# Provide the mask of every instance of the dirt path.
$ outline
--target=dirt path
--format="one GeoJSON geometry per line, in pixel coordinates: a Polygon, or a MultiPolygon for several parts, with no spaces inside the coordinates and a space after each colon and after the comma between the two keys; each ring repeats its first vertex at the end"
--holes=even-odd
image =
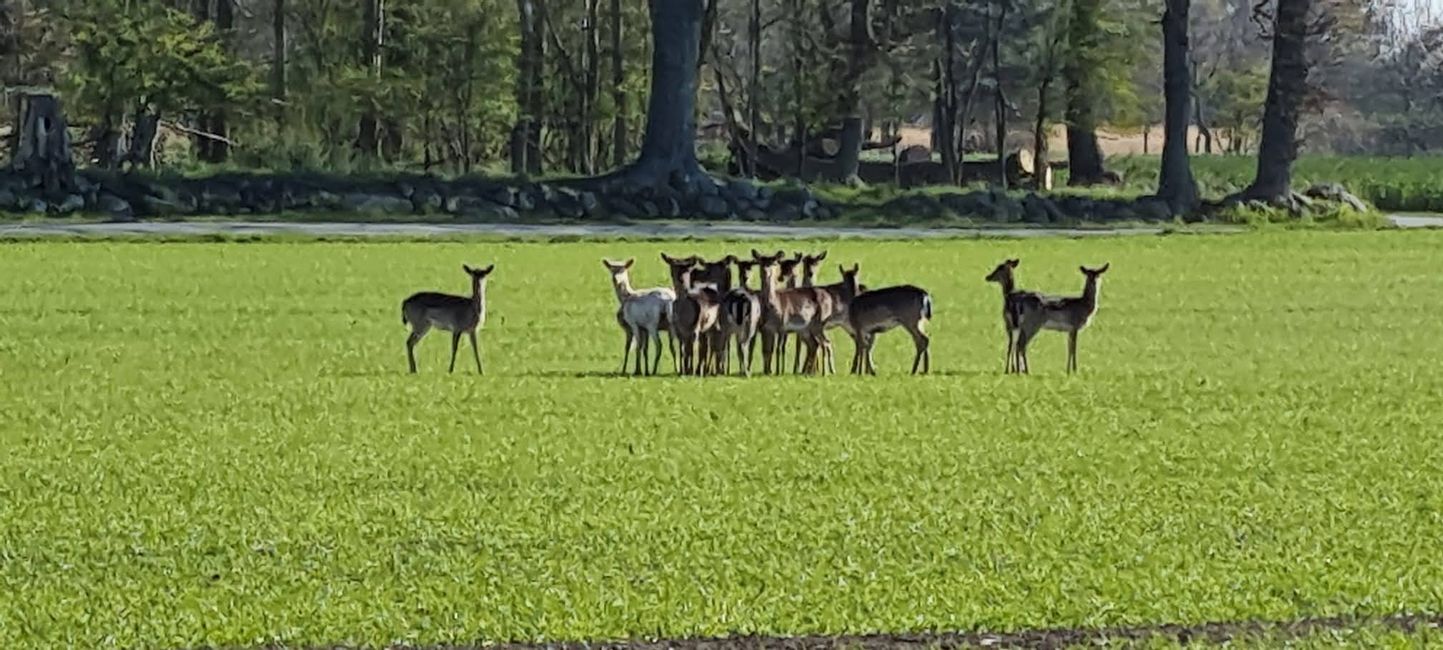
{"type": "MultiPolygon", "coordinates": [[[[1165,230],[1161,227],[1098,228],[1038,228],[1006,227],[957,228],[879,228],[769,225],[744,223],[707,224],[675,223],[541,225],[476,223],[472,224],[269,222],[219,221],[103,223],[82,223],[59,221],[40,221],[0,224],[0,238],[196,236],[217,235],[233,236],[287,234],[328,237],[425,237],[477,235],[507,237],[619,237],[652,238],[799,239],[832,238],[875,239],[915,239],[985,237],[1036,238],[1135,235],[1157,235],[1165,230]]],[[[1443,215],[1395,215],[1388,217],[1400,228],[1443,227],[1443,215]]],[[[1239,232],[1239,228],[1217,227],[1208,232],[1239,232]]]]}

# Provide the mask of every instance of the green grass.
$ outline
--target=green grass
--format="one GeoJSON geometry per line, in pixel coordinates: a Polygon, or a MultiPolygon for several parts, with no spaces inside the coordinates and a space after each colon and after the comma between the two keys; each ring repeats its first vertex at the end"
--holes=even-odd
{"type": "Polygon", "coordinates": [[[713,255],[750,246],[719,243],[259,243],[253,244],[9,243],[0,259],[0,593],[0,635],[10,647],[150,647],[501,640],[1087,626],[1443,611],[1443,448],[1435,440],[1443,404],[1443,338],[1437,337],[1442,232],[1295,233],[1028,241],[826,242],[833,263],[860,261],[866,284],[919,283],[936,296],[933,377],[903,375],[911,348],[897,332],[880,339],[877,378],[627,379],[612,377],[622,346],[601,256],[637,256],[641,284],[662,281],[657,249],[713,255]],[[1063,374],[1064,337],[1048,333],[1032,353],[1033,377],[1003,377],[998,291],[981,277],[1008,255],[1021,255],[1024,285],[1062,293],[1080,289],[1079,263],[1111,262],[1096,323],[1080,339],[1081,376],[1063,374]],[[462,290],[461,262],[494,262],[491,318],[483,338],[488,375],[444,374],[447,340],[435,333],[420,346],[423,375],[406,376],[398,302],[412,290],[462,290]]]}

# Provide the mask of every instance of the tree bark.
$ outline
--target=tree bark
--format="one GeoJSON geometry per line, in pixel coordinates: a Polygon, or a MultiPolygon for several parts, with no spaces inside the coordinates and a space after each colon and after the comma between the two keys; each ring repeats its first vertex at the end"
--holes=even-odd
{"type": "Polygon", "coordinates": [[[1069,28],[1070,56],[1064,68],[1068,103],[1066,113],[1069,167],[1069,185],[1089,185],[1101,182],[1104,176],[1103,161],[1096,134],[1096,115],[1099,80],[1097,71],[1101,64],[1099,54],[1099,16],[1101,9],[1101,0],[1073,0],[1069,28]]]}
{"type": "Polygon", "coordinates": [[[871,57],[871,42],[869,34],[869,0],[850,0],[846,69],[841,90],[841,107],[844,111],[837,157],[839,181],[848,184],[859,183],[858,168],[864,136],[863,119],[860,113],[861,107],[860,83],[871,57]]]}
{"type": "Polygon", "coordinates": [[[750,72],[747,93],[747,111],[748,131],[745,144],[746,148],[747,164],[744,169],[746,176],[754,178],[757,172],[756,159],[759,140],[760,118],[760,107],[761,47],[762,16],[760,0],[751,0],[748,33],[750,64],[750,72]]]}
{"type": "Polygon", "coordinates": [[[600,47],[599,0],[586,0],[585,62],[584,69],[585,88],[582,102],[580,144],[580,171],[588,175],[596,174],[595,152],[596,148],[596,107],[599,101],[600,89],[600,47]]]}
{"type": "Polygon", "coordinates": [[[11,163],[12,170],[29,179],[41,188],[48,197],[56,198],[75,190],[76,186],[66,119],[59,102],[54,96],[46,94],[22,94],[21,99],[21,120],[18,126],[19,137],[11,163]]]}
{"type": "MultiPolygon", "coordinates": [[[[197,139],[201,159],[210,163],[221,163],[228,159],[230,151],[226,138],[228,134],[227,118],[223,108],[217,107],[204,112],[200,119],[200,130],[219,136],[222,139],[208,138],[197,139]]],[[[234,25],[234,0],[216,0],[212,21],[222,43],[229,49],[234,25]]],[[[148,165],[151,158],[148,150],[145,160],[148,165]]],[[[137,122],[136,131],[140,131],[141,125],[137,122]]],[[[137,115],[138,122],[145,114],[137,115]]]]}
{"type": "Polygon", "coordinates": [[[1311,0],[1278,0],[1275,9],[1273,33],[1273,47],[1269,83],[1264,112],[1256,176],[1251,185],[1241,193],[1245,198],[1272,201],[1291,199],[1291,167],[1297,155],[1296,137],[1299,112],[1307,89],[1308,66],[1305,49],[1311,0]]]}
{"type": "Polygon", "coordinates": [[[1001,0],[995,25],[991,52],[994,86],[994,121],[996,132],[996,150],[999,185],[1004,191],[1008,186],[1006,163],[1006,136],[1007,132],[1006,103],[1001,75],[1000,60],[1000,42],[1003,38],[1005,22],[1008,7],[1007,0],[1001,0]]]}
{"type": "MultiPolygon", "coordinates": [[[[128,149],[123,159],[133,166],[148,168],[152,167],[155,161],[154,152],[154,145],[158,132],[160,116],[157,112],[148,110],[140,110],[134,117],[128,149]]],[[[195,136],[208,141],[213,139],[202,136],[195,136]]]]}
{"type": "Polygon", "coordinates": [[[629,181],[653,186],[667,184],[680,189],[690,189],[705,176],[696,158],[695,143],[695,97],[704,8],[702,0],[665,0],[651,3],[653,49],[651,82],[645,130],[639,158],[622,174],[629,181]]]}
{"type": "Polygon", "coordinates": [[[956,3],[950,0],[942,6],[939,27],[942,45],[942,53],[937,64],[937,87],[934,149],[941,151],[947,175],[955,184],[959,179],[959,166],[957,135],[957,97],[955,28],[956,3]]]}
{"type": "MultiPolygon", "coordinates": [[[[364,64],[372,77],[378,82],[382,72],[382,53],[384,29],[384,0],[364,0],[363,36],[361,51],[364,64]]],[[[365,157],[374,158],[378,155],[380,144],[380,122],[375,105],[369,105],[364,108],[358,126],[358,133],[356,143],[357,150],[365,157]]]]}
{"type": "Polygon", "coordinates": [[[1166,200],[1175,214],[1187,213],[1196,208],[1199,201],[1197,185],[1191,171],[1187,145],[1187,130],[1190,120],[1190,114],[1192,81],[1188,61],[1189,40],[1188,35],[1190,0],[1167,0],[1162,22],[1164,57],[1165,132],[1158,196],[1166,200]]]}
{"type": "Polygon", "coordinates": [[[625,164],[628,134],[626,115],[627,97],[624,87],[625,80],[624,55],[622,48],[623,36],[622,0],[611,0],[610,10],[611,16],[611,43],[612,95],[615,113],[612,128],[612,167],[619,168],[625,164]]]}
{"type": "Polygon", "coordinates": [[[278,131],[284,127],[286,114],[285,105],[287,94],[287,43],[286,0],[274,0],[273,6],[272,25],[273,49],[271,67],[271,93],[274,104],[275,115],[278,131]]]}
{"type": "Polygon", "coordinates": [[[510,147],[511,170],[514,175],[537,174],[541,171],[540,151],[541,107],[543,99],[539,83],[543,71],[544,43],[542,33],[542,7],[539,0],[517,0],[520,32],[520,48],[518,52],[516,99],[519,113],[511,134],[510,147]]]}

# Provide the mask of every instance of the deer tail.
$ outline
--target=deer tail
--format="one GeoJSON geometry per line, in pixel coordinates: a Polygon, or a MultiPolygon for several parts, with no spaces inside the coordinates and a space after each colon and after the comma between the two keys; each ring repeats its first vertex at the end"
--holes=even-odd
{"type": "Polygon", "coordinates": [[[922,314],[926,319],[931,320],[933,316],[933,300],[929,293],[923,293],[922,300],[922,314]]]}

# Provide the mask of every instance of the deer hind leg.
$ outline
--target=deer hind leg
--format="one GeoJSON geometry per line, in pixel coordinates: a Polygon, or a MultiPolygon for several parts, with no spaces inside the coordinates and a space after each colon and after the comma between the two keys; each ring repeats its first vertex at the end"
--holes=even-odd
{"type": "Polygon", "coordinates": [[[1011,374],[1015,369],[1015,346],[1016,332],[1011,326],[1006,327],[1007,335],[1007,345],[1005,357],[1005,369],[1004,374],[1011,374]]]}
{"type": "Polygon", "coordinates": [[[853,331],[852,336],[854,347],[854,353],[852,359],[850,371],[852,375],[860,374],[862,369],[862,355],[864,351],[864,342],[865,335],[853,331]]]}
{"type": "MultiPolygon", "coordinates": [[[[647,358],[648,343],[646,331],[642,326],[635,324],[629,324],[627,337],[628,343],[628,352],[635,351],[635,358],[631,365],[631,375],[638,376],[644,374],[648,365],[647,358]]],[[[626,375],[629,371],[624,364],[621,375],[626,375]]]]}
{"type": "Polygon", "coordinates": [[[431,326],[424,324],[413,325],[413,329],[408,337],[406,346],[410,372],[413,374],[417,373],[417,366],[414,354],[414,348],[426,334],[429,330],[431,326]]]}
{"type": "Polygon", "coordinates": [[[662,346],[660,334],[658,329],[653,328],[645,331],[649,339],[648,350],[655,349],[651,352],[650,375],[654,376],[659,373],[659,368],[662,352],[662,346]]]}
{"type": "Polygon", "coordinates": [[[1078,332],[1075,330],[1068,332],[1068,364],[1067,368],[1069,374],[1073,373],[1077,371],[1077,344],[1078,332]]]}
{"type": "Polygon", "coordinates": [[[460,330],[452,332],[451,358],[448,371],[453,373],[460,339],[462,333],[460,330]]]}
{"type": "Polygon", "coordinates": [[[912,374],[918,374],[919,367],[922,375],[930,373],[930,337],[919,327],[909,327],[908,330],[914,341],[914,361],[912,369],[912,374]]]}
{"type": "Polygon", "coordinates": [[[625,341],[623,362],[621,366],[620,374],[623,375],[627,374],[630,359],[634,343],[634,330],[630,324],[623,323],[623,327],[625,334],[625,341]]]}
{"type": "Polygon", "coordinates": [[[877,374],[873,355],[877,334],[873,333],[867,336],[866,340],[864,361],[866,373],[873,376],[877,374]]]}

